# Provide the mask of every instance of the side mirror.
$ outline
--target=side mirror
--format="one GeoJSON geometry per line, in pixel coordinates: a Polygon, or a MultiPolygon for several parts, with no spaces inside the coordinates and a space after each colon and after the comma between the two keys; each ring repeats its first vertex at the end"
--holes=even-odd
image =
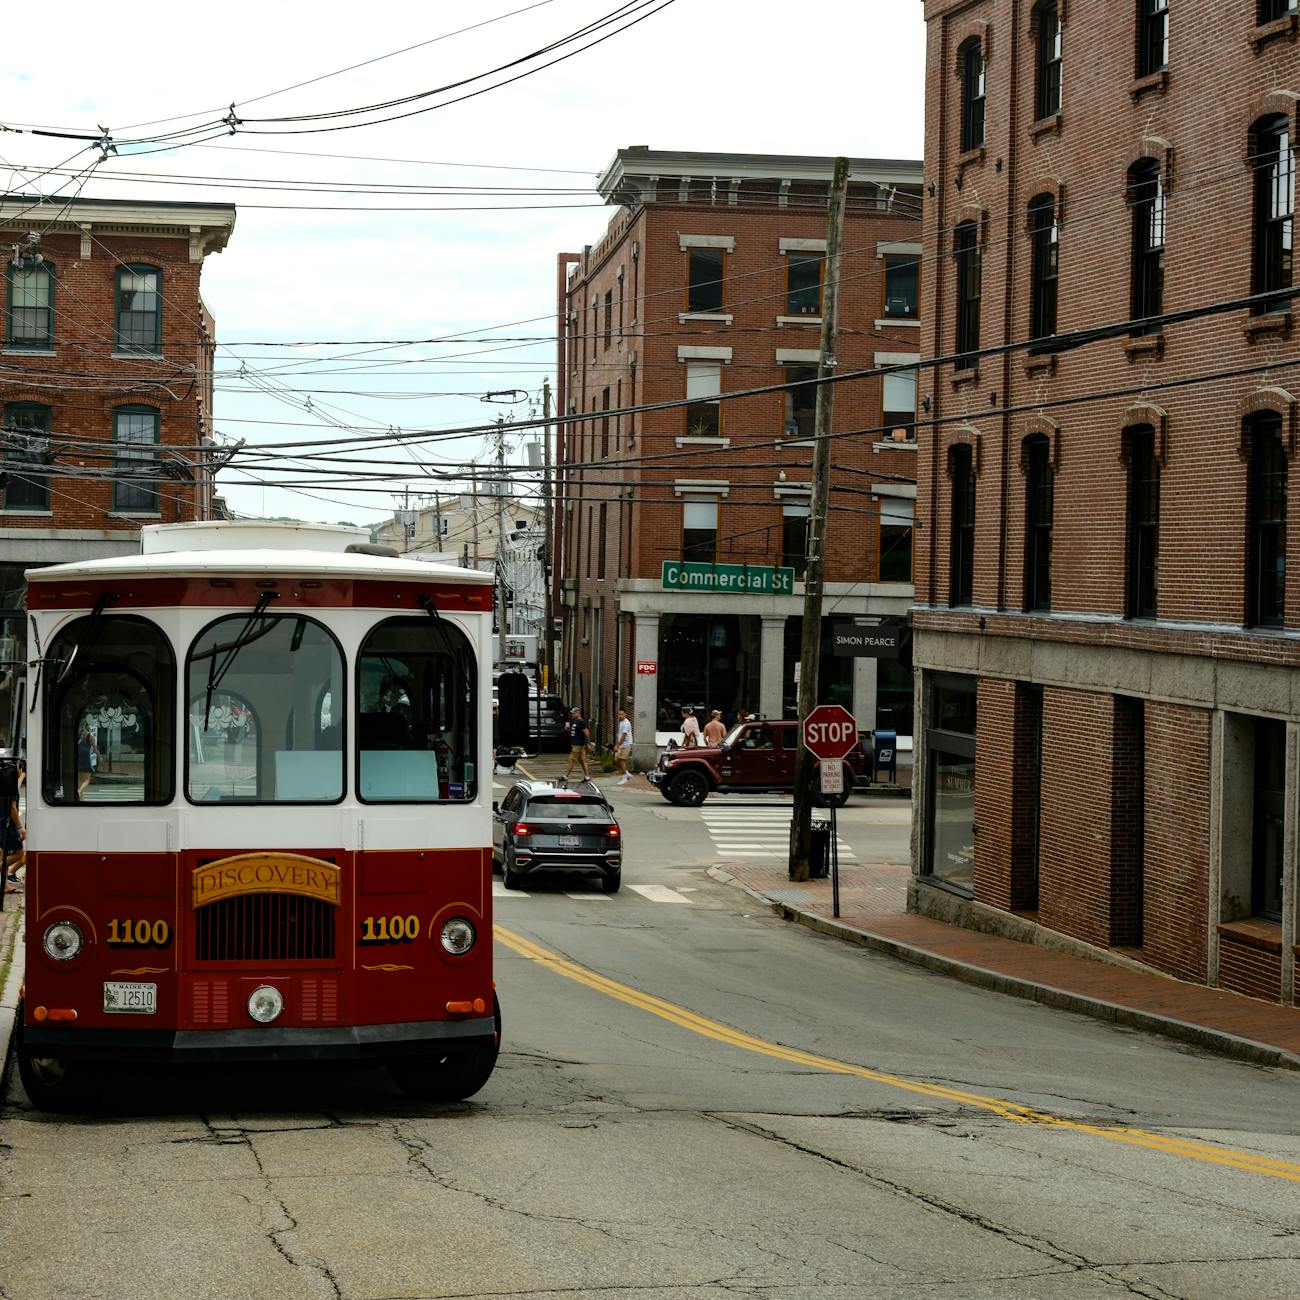
{"type": "Polygon", "coordinates": [[[492,803],[492,810],[494,814],[499,814],[500,810],[500,806],[498,801],[494,800],[492,803]]]}

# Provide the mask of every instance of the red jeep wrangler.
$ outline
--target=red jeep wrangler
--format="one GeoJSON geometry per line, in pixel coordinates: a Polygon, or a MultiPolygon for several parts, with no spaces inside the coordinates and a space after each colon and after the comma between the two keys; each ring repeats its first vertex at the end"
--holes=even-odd
{"type": "MultiPolygon", "coordinates": [[[[672,804],[691,806],[702,804],[710,792],[792,792],[801,725],[796,721],[755,720],[735,727],[717,747],[685,747],[663,752],[656,768],[646,775],[672,804]]],[[[858,745],[845,761],[845,791],[837,796],[813,796],[819,802],[843,806],[856,780],[871,775],[867,756],[860,738],[858,745]]]]}

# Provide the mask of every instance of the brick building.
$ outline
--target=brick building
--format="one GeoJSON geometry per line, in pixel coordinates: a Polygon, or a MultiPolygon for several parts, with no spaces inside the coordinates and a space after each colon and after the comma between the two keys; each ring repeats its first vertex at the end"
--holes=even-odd
{"type": "Polygon", "coordinates": [[[928,36],[922,353],[943,363],[923,370],[918,482],[916,579],[917,755],[914,906],[976,924],[1115,951],[1182,978],[1292,1003],[1295,999],[1300,698],[1299,529],[1287,522],[1288,481],[1294,471],[1300,377],[1292,320],[1295,143],[1300,92],[1296,0],[1106,0],[1102,3],[925,0],[928,36]],[[1174,322],[1150,319],[1254,295],[1251,306],[1174,322]],[[1062,348],[1063,335],[1129,322],[1122,332],[1062,348]]]}
{"type": "MultiPolygon", "coordinates": [[[[563,621],[560,689],[589,708],[599,739],[612,737],[615,708],[630,708],[642,760],[653,755],[654,733],[680,729],[681,706],[784,716],[796,703],[815,385],[733,399],[730,392],[815,379],[819,353],[830,158],[665,152],[622,149],[598,181],[599,193],[618,209],[598,244],[560,259],[560,413],[591,418],[559,427],[557,610],[563,621]],[[604,412],[664,402],[671,408],[625,415],[604,412]]],[[[833,431],[864,431],[836,442],[827,539],[826,619],[903,619],[911,600],[912,512],[915,493],[915,372],[836,384],[833,431]]],[[[918,355],[919,162],[853,159],[843,235],[837,359],[839,372],[914,363],[918,355]]],[[[910,732],[910,665],[826,656],[821,675],[823,697],[851,707],[864,727],[875,726],[878,707],[891,707],[899,730],[910,732]]]]}
{"type": "MultiPolygon", "coordinates": [[[[236,210],[231,205],[23,197],[0,197],[0,246],[5,254],[6,308],[0,358],[0,615],[5,658],[23,658],[22,573],[28,567],[133,551],[141,524],[206,518],[212,509],[212,469],[195,450],[211,432],[214,323],[199,294],[203,257],[224,248],[233,228],[236,210]]],[[[0,697],[0,728],[10,716],[0,697]]]]}

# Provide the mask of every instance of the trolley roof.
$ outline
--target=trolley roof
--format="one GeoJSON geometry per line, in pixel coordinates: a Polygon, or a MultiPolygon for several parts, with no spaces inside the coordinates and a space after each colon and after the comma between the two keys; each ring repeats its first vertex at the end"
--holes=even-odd
{"type": "Polygon", "coordinates": [[[314,576],[347,579],[383,579],[445,584],[487,585],[493,582],[492,574],[450,565],[346,549],[367,544],[368,532],[353,527],[274,522],[221,521],[192,524],[147,526],[141,529],[143,553],[66,563],[26,571],[28,583],[117,578],[232,576],[314,576]]]}

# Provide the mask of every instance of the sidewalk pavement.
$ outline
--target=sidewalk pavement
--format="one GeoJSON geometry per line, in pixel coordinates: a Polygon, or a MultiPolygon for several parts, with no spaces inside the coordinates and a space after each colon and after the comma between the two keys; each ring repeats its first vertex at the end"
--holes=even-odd
{"type": "Polygon", "coordinates": [[[1257,1064],[1300,1069],[1300,1009],[1268,1003],[1230,992],[1187,983],[1145,968],[1140,970],[958,926],[905,911],[910,867],[880,864],[840,864],[840,918],[832,917],[832,885],[830,879],[791,883],[785,865],[726,863],[708,869],[712,878],[741,887],[782,916],[828,934],[974,984],[1048,1005],[1177,1039],[1257,1064]]]}

